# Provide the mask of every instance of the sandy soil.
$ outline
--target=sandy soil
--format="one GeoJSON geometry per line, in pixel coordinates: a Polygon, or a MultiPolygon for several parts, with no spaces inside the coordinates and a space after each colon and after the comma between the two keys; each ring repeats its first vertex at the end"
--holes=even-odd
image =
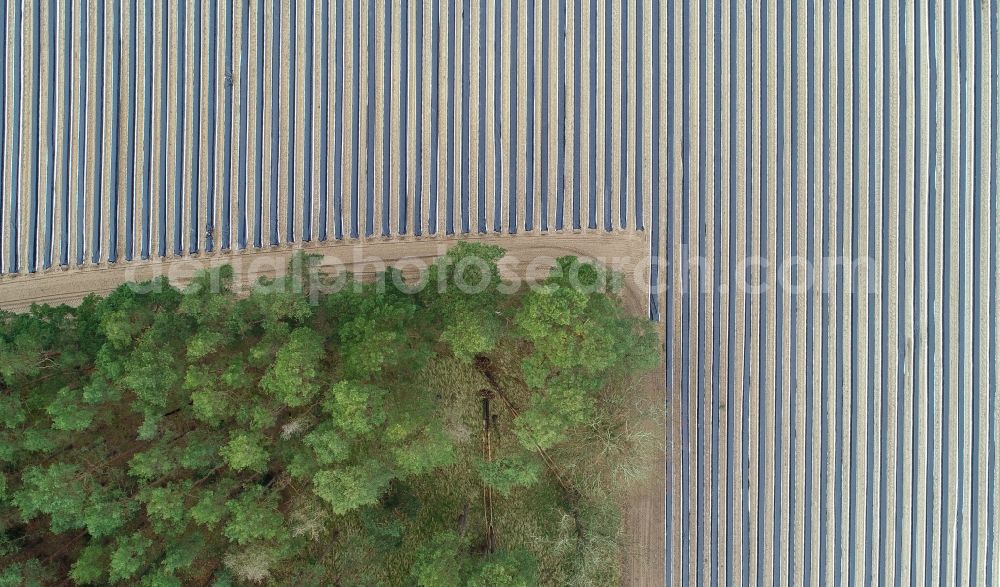
{"type": "MultiPolygon", "coordinates": [[[[369,274],[386,264],[414,271],[416,264],[435,258],[458,239],[440,237],[377,239],[279,247],[258,251],[133,263],[109,264],[70,270],[52,270],[30,276],[6,276],[0,280],[0,310],[25,311],[32,303],[75,304],[89,293],[106,294],[123,283],[146,280],[159,275],[167,275],[172,283],[184,285],[198,269],[231,263],[235,270],[234,289],[245,292],[259,277],[275,275],[284,268],[295,252],[302,250],[323,256],[323,266],[334,272],[338,267],[360,274],[369,274]]],[[[502,267],[505,278],[525,279],[544,276],[555,257],[569,254],[596,259],[623,272],[626,278],[625,302],[630,311],[640,315],[647,311],[648,303],[642,289],[643,267],[648,267],[646,237],[640,233],[556,233],[545,235],[469,235],[464,239],[503,246],[508,252],[502,267]]],[[[664,580],[665,478],[665,453],[648,484],[635,492],[628,502],[625,515],[629,554],[624,562],[624,584],[629,585],[662,585],[664,580]]],[[[662,362],[659,370],[646,378],[645,389],[658,403],[664,400],[664,366],[662,362]]]]}
{"type": "MultiPolygon", "coordinates": [[[[624,564],[623,585],[662,586],[665,582],[666,546],[665,542],[666,530],[666,444],[664,449],[656,460],[645,485],[633,491],[626,505],[625,518],[626,537],[629,547],[624,564]]],[[[644,377],[643,386],[647,398],[661,406],[665,405],[665,355],[661,355],[661,361],[657,369],[644,377]]],[[[633,314],[640,314],[646,310],[648,303],[645,292],[638,287],[630,287],[624,296],[625,305],[633,314]]],[[[666,441],[666,430],[663,426],[652,425],[653,431],[666,441]]],[[[665,328],[662,322],[657,325],[661,343],[665,338],[665,328]]]]}
{"type": "MultiPolygon", "coordinates": [[[[201,269],[229,264],[235,268],[234,289],[244,292],[261,277],[271,277],[283,271],[296,252],[302,251],[323,256],[322,267],[331,272],[344,269],[365,275],[387,265],[395,265],[405,269],[437,257],[459,239],[452,237],[396,237],[389,239],[369,239],[329,243],[309,243],[263,249],[129,263],[103,264],[72,269],[53,269],[31,275],[0,275],[0,310],[24,311],[33,303],[77,303],[88,293],[106,294],[124,283],[145,281],[158,276],[167,276],[173,284],[183,286],[201,269]]],[[[507,276],[544,275],[555,257],[571,254],[595,259],[623,271],[634,288],[633,278],[649,266],[645,235],[624,233],[588,234],[568,233],[545,235],[466,235],[462,239],[502,246],[509,252],[502,268],[507,276]]]]}

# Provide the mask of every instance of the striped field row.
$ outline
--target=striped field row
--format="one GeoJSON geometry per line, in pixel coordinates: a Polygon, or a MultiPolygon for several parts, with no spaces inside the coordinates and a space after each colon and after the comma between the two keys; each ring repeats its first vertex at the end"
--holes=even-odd
{"type": "Polygon", "coordinates": [[[365,242],[402,237],[496,233],[640,233],[650,245],[650,317],[665,324],[667,440],[664,584],[1000,584],[1000,487],[997,482],[1000,252],[1000,0],[673,0],[458,0],[223,0],[205,3],[191,0],[0,0],[0,162],[0,289],[33,279],[22,274],[89,266],[318,242],[365,242]]]}

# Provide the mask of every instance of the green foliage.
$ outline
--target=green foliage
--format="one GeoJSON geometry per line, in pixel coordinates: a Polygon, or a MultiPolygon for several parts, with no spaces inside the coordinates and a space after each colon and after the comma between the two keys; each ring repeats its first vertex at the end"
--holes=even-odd
{"type": "Polygon", "coordinates": [[[23,519],[29,520],[40,514],[47,514],[50,518],[51,531],[58,533],[73,528],[82,527],[84,523],[81,515],[87,507],[87,494],[77,477],[80,472],[80,467],[66,463],[55,463],[46,468],[34,466],[25,470],[21,479],[22,486],[14,495],[13,500],[23,519]]]}
{"type": "Polygon", "coordinates": [[[6,428],[11,429],[15,428],[24,423],[27,418],[27,413],[19,398],[13,395],[0,395],[0,423],[6,428]]]}
{"type": "Polygon", "coordinates": [[[53,421],[52,427],[57,430],[80,431],[87,429],[91,424],[97,411],[92,407],[81,405],[77,396],[69,387],[63,387],[57,394],[56,398],[46,409],[53,421]]]}
{"type": "Polygon", "coordinates": [[[526,448],[549,448],[566,439],[569,432],[593,419],[596,397],[614,376],[648,370],[656,365],[658,354],[656,334],[649,324],[626,315],[622,307],[602,290],[602,286],[616,280],[597,267],[579,262],[575,257],[561,257],[545,282],[524,296],[522,306],[515,312],[514,321],[525,340],[531,343],[531,351],[522,362],[523,381],[539,392],[531,397],[529,406],[517,420],[518,436],[526,448]]]}
{"type": "Polygon", "coordinates": [[[333,424],[345,434],[350,437],[358,437],[370,433],[376,428],[385,422],[386,417],[382,400],[387,392],[371,385],[367,385],[345,380],[334,384],[323,404],[323,410],[330,415],[333,424]]]}
{"type": "Polygon", "coordinates": [[[496,553],[479,563],[466,582],[467,587],[530,587],[538,584],[537,569],[537,562],[531,554],[523,550],[505,551],[496,553]]]}
{"type": "Polygon", "coordinates": [[[136,576],[146,562],[148,551],[153,544],[152,540],[138,533],[122,536],[118,541],[110,557],[110,577],[111,581],[130,579],[136,576]]]}
{"type": "Polygon", "coordinates": [[[38,559],[31,559],[23,562],[17,562],[6,566],[0,570],[0,587],[40,587],[51,584],[54,579],[53,575],[42,564],[38,559]]]}
{"type": "Polygon", "coordinates": [[[95,538],[110,536],[125,525],[134,515],[137,505],[125,495],[123,491],[117,488],[111,488],[99,487],[90,493],[82,518],[83,523],[90,535],[95,538]]]}
{"type": "Polygon", "coordinates": [[[205,431],[189,433],[186,438],[186,445],[180,455],[179,463],[182,467],[193,470],[207,470],[217,463],[222,436],[205,431]]]}
{"type": "Polygon", "coordinates": [[[215,527],[226,515],[226,504],[228,493],[222,489],[212,489],[202,491],[194,505],[190,508],[189,513],[192,520],[199,524],[211,529],[215,527]]]}
{"type": "Polygon", "coordinates": [[[277,496],[258,486],[245,491],[236,499],[226,502],[229,518],[224,529],[224,534],[231,541],[241,545],[260,539],[273,539],[281,532],[284,520],[277,508],[277,496]]]}
{"type": "Polygon", "coordinates": [[[109,556],[106,545],[94,542],[85,546],[71,568],[70,577],[77,585],[96,584],[104,577],[107,570],[109,556]]]}
{"type": "Polygon", "coordinates": [[[316,462],[322,465],[328,465],[346,460],[350,452],[350,446],[340,433],[331,425],[325,424],[311,432],[304,437],[304,442],[314,450],[316,462]]]}
{"type": "Polygon", "coordinates": [[[342,514],[360,507],[376,503],[392,478],[392,473],[383,465],[375,460],[363,465],[357,465],[319,471],[313,478],[313,490],[317,496],[329,503],[334,513],[342,514]]]}
{"type": "Polygon", "coordinates": [[[195,387],[191,392],[191,396],[193,412],[194,417],[203,422],[212,425],[217,425],[230,414],[230,403],[225,394],[213,386],[195,387]]]}
{"type": "Polygon", "coordinates": [[[170,483],[164,486],[149,488],[140,493],[139,498],[144,504],[147,516],[152,522],[155,529],[161,534],[169,534],[178,529],[178,526],[185,520],[185,500],[191,485],[190,480],[170,483]]]}
{"type": "Polygon", "coordinates": [[[594,287],[612,279],[596,267],[563,258],[540,290],[504,294],[498,264],[505,252],[497,247],[463,243],[452,248],[423,275],[423,290],[399,291],[400,272],[393,268],[366,282],[348,276],[336,292],[319,291],[316,258],[297,255],[285,276],[259,282],[245,298],[229,290],[234,273],[228,266],[199,274],[182,293],[162,279],[84,300],[77,308],[36,306],[23,315],[0,312],[0,514],[9,529],[0,539],[0,585],[53,585],[68,578],[77,584],[172,587],[178,585],[311,584],[534,585],[543,579],[554,584],[615,583],[620,552],[616,457],[628,462],[630,479],[641,468],[631,454],[641,443],[621,424],[624,404],[641,402],[633,386],[615,387],[658,361],[656,336],[645,321],[626,316],[618,299],[594,287]],[[502,551],[487,555],[482,497],[484,484],[495,489],[494,512],[502,551]],[[490,459],[484,458],[482,389],[500,386],[493,394],[490,459]],[[540,464],[539,447],[562,468],[559,482],[540,464]],[[586,476],[585,454],[600,454],[586,476]]]}
{"type": "Polygon", "coordinates": [[[521,454],[513,456],[502,457],[489,462],[477,460],[476,467],[483,482],[491,486],[505,496],[509,496],[511,491],[517,487],[526,487],[538,482],[541,472],[541,465],[534,459],[521,454]]]}
{"type": "Polygon", "coordinates": [[[405,475],[418,475],[450,465],[455,461],[454,448],[451,441],[440,428],[432,428],[428,427],[415,437],[411,438],[408,443],[399,445],[393,448],[391,452],[397,468],[405,475]]]}
{"type": "Polygon", "coordinates": [[[129,460],[128,466],[129,474],[143,481],[152,481],[168,474],[176,468],[176,461],[174,452],[161,445],[155,445],[147,450],[136,454],[129,460]]]}
{"type": "Polygon", "coordinates": [[[549,387],[546,394],[532,396],[527,410],[518,417],[515,432],[526,448],[537,447],[547,449],[566,439],[568,433],[573,427],[582,425],[589,421],[594,408],[594,398],[578,388],[568,387],[559,382],[549,387]]]}
{"type": "Polygon", "coordinates": [[[187,356],[188,360],[196,360],[201,359],[218,350],[224,339],[223,333],[211,331],[203,331],[194,334],[188,342],[187,351],[187,356]]]}
{"type": "Polygon", "coordinates": [[[500,247],[463,242],[452,248],[428,270],[428,288],[424,290],[423,295],[432,311],[440,315],[443,326],[440,339],[449,345],[454,355],[464,362],[470,362],[476,355],[493,350],[500,338],[502,327],[502,313],[499,307],[502,296],[499,287],[501,280],[496,263],[503,257],[504,251],[500,247]]]}
{"type": "Polygon", "coordinates": [[[30,428],[23,431],[20,444],[21,449],[31,452],[46,454],[54,452],[58,446],[61,435],[55,429],[34,428],[30,428]]]}
{"type": "Polygon", "coordinates": [[[414,564],[411,568],[411,575],[418,585],[422,587],[445,587],[462,585],[466,564],[466,542],[458,535],[450,530],[435,535],[417,551],[414,564]]]}
{"type": "Polygon", "coordinates": [[[263,439],[260,435],[249,433],[237,433],[218,451],[231,468],[238,471],[245,470],[260,472],[266,471],[269,454],[263,446],[263,439]]]}
{"type": "Polygon", "coordinates": [[[172,540],[168,544],[161,565],[165,572],[172,573],[192,566],[198,557],[203,554],[206,544],[204,535],[199,532],[193,532],[172,540]]]}
{"type": "Polygon", "coordinates": [[[179,579],[163,571],[157,571],[143,577],[141,584],[144,587],[181,587],[182,583],[179,579]]]}
{"type": "Polygon", "coordinates": [[[320,387],[321,361],[324,357],[323,338],[320,334],[309,328],[301,327],[292,331],[287,342],[278,351],[274,362],[261,381],[261,387],[286,405],[293,407],[305,405],[319,392],[320,387]]]}
{"type": "Polygon", "coordinates": [[[108,381],[100,377],[94,377],[87,385],[83,387],[82,395],[82,399],[84,403],[95,405],[120,401],[121,395],[121,390],[113,385],[108,381]]]}

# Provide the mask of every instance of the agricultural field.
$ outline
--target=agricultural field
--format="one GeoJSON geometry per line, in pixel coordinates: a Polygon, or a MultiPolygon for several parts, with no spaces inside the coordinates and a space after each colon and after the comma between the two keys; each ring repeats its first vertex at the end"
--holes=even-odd
{"type": "MultiPolygon", "coordinates": [[[[230,265],[233,303],[249,296],[261,277],[285,280],[284,266],[303,253],[322,256],[317,268],[369,280],[388,265],[414,276],[413,262],[433,260],[461,240],[504,247],[508,254],[497,266],[505,280],[542,257],[578,256],[626,276],[618,301],[630,316],[646,316],[659,337],[660,363],[633,381],[608,380],[665,413],[640,428],[663,444],[649,481],[619,492],[621,583],[630,585],[1000,584],[1000,424],[1000,221],[1000,0],[799,2],[788,0],[694,1],[440,0],[24,0],[0,6],[0,310],[31,315],[33,304],[70,305],[66,317],[107,305],[122,285],[165,279],[183,291],[201,270],[217,276],[230,265]]],[[[440,543],[481,558],[486,510],[467,494],[482,481],[483,438],[491,450],[523,445],[504,395],[521,415],[533,389],[517,375],[520,347],[502,342],[518,325],[509,325],[491,351],[461,359],[433,354],[418,377],[472,378],[476,402],[463,425],[480,431],[454,446],[456,474],[447,480],[467,529],[440,543]],[[497,379],[487,418],[482,417],[486,371],[497,379]]],[[[532,541],[503,526],[543,488],[567,496],[543,459],[537,483],[492,495],[497,552],[532,541]]],[[[410,478],[385,488],[407,504],[428,489],[410,478]]],[[[556,549],[530,559],[533,580],[549,580],[556,549]]],[[[408,559],[400,576],[415,581],[408,559]]],[[[464,576],[479,567],[453,564],[464,576]]]]}

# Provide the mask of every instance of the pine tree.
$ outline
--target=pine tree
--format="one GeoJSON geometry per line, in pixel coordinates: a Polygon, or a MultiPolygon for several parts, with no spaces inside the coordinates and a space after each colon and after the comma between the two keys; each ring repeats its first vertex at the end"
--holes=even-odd
{"type": "MultiPolygon", "coordinates": [[[[424,274],[425,288],[415,293],[394,287],[402,279],[395,269],[364,282],[348,277],[335,293],[313,291],[317,259],[297,257],[286,276],[260,282],[247,297],[229,291],[233,270],[227,266],[200,274],[182,291],[161,280],[140,289],[123,286],[102,299],[91,295],[75,308],[36,306],[25,314],[0,314],[0,585],[43,585],[68,577],[76,584],[152,585],[331,584],[528,585],[537,583],[543,542],[518,545],[490,554],[480,520],[484,485],[496,490],[495,515],[523,506],[525,519],[544,519],[556,511],[591,513],[587,561],[607,565],[620,521],[563,484],[583,485],[578,465],[596,427],[620,417],[609,400],[612,383],[653,366],[657,359],[656,337],[643,321],[627,316],[615,296],[575,287],[567,276],[575,271],[591,286],[606,277],[598,268],[563,258],[541,290],[509,294],[500,291],[501,248],[461,243],[424,274]],[[483,388],[494,386],[492,437],[494,455],[485,457],[480,432],[483,388]],[[558,478],[537,454],[541,447],[557,457],[558,478]],[[496,366],[492,382],[479,370],[484,363],[496,366]],[[458,372],[442,377],[442,365],[458,372]]],[[[597,476],[614,477],[604,461],[597,476]]]]}

